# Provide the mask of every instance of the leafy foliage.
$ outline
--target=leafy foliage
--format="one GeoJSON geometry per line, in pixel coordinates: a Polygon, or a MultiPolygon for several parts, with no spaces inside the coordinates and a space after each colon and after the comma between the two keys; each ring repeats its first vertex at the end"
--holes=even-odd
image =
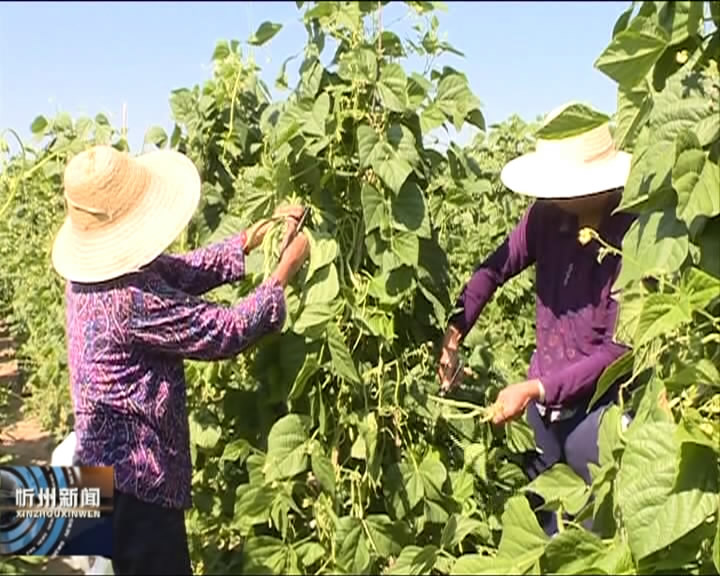
{"type": "Polygon", "coordinates": [[[60,193],[62,173],[67,159],[72,155],[96,143],[113,144],[120,149],[128,149],[125,141],[111,127],[106,117],[99,115],[94,119],[82,117],[74,121],[66,114],[62,113],[52,120],[41,116],[32,121],[32,129],[39,139],[46,138],[46,144],[38,148],[22,143],[8,130],[9,138],[0,140],[0,254],[3,264],[0,274],[0,311],[11,329],[28,392],[34,393],[29,399],[31,409],[41,416],[42,423],[49,429],[67,429],[72,420],[67,371],[67,353],[64,341],[63,283],[52,270],[50,259],[51,242],[64,216],[63,198],[60,193]],[[10,155],[10,143],[20,146],[20,154],[10,155]]]}
{"type": "MultiPolygon", "coordinates": [[[[617,144],[634,155],[621,207],[638,215],[621,248],[602,243],[601,254],[623,250],[618,337],[633,347],[600,378],[596,398],[619,377],[630,400],[605,412],[600,429],[600,458],[590,487],[560,464],[528,484],[519,464],[523,452],[535,448],[530,430],[522,420],[498,429],[457,409],[467,402],[484,406],[500,386],[524,378],[534,341],[532,274],[524,273],[499,291],[466,341],[467,363],[475,374],[452,401],[437,402],[434,349],[461,285],[518,220],[528,201],[505,191],[497,176],[507,160],[532,149],[536,128],[514,117],[486,132],[478,101],[461,71],[434,65],[439,54],[457,51],[439,37],[435,2],[408,2],[418,38],[404,39],[380,25],[384,2],[299,3],[308,35],[296,84],[284,101],[273,102],[242,42],[219,42],[213,54],[214,76],[201,86],[173,91],[169,102],[176,125],[170,136],[157,126],[147,132],[144,146],[180,149],[196,163],[203,179],[202,207],[175,249],[193,248],[232,234],[286,200],[311,205],[312,259],[288,292],[288,319],[282,333],[266,339],[253,353],[219,364],[187,363],[195,505],[187,520],[197,572],[466,574],[569,573],[711,573],[720,570],[718,495],[720,299],[718,169],[720,147],[717,6],[709,2],[711,24],[694,2],[637,2],[620,16],[607,49],[595,65],[619,84],[615,132],[617,144]],[[563,530],[551,540],[542,532],[524,494],[538,493],[562,519],[563,530]],[[431,147],[435,131],[466,124],[482,129],[470,146],[431,147]],[[426,59],[425,73],[410,72],[405,58],[412,54],[426,59]],[[621,426],[621,414],[630,408],[635,416],[627,430],[621,426]],[[593,516],[597,534],[589,533],[578,522],[593,516]]],[[[46,143],[6,158],[0,178],[1,300],[11,317],[25,362],[35,408],[62,432],[69,424],[61,284],[49,268],[50,239],[62,219],[61,168],[69,156],[97,141],[127,147],[102,117],[74,121],[62,113],[56,119],[37,118],[31,127],[46,143]]],[[[265,278],[277,256],[277,234],[270,234],[261,252],[249,258],[246,281],[216,290],[210,297],[230,304],[265,278]]],[[[594,126],[605,117],[579,104],[558,115],[553,124],[565,136],[594,126]]],[[[281,27],[267,21],[247,41],[251,46],[271,42],[281,27]]],[[[277,83],[289,89],[285,61],[277,83]]]]}

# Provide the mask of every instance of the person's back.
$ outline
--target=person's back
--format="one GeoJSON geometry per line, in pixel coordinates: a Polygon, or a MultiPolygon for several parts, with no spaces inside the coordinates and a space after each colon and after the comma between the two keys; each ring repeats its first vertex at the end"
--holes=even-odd
{"type": "Polygon", "coordinates": [[[147,501],[174,507],[189,507],[190,464],[185,382],[182,357],[157,353],[133,340],[131,329],[134,295],[145,293],[150,283],[158,283],[151,271],[103,284],[87,285],[67,283],[66,297],[69,367],[74,404],[75,428],[78,438],[77,460],[87,466],[114,466],[117,490],[131,493],[147,501]]]}

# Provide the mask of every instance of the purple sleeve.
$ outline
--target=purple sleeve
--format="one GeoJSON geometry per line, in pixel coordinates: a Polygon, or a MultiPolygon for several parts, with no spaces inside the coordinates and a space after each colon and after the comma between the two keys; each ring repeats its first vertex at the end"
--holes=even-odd
{"type": "Polygon", "coordinates": [[[545,405],[552,406],[565,405],[590,393],[605,369],[630,349],[614,341],[613,337],[618,311],[616,301],[610,300],[607,317],[607,332],[608,336],[603,344],[587,357],[564,368],[541,378],[542,383],[545,390],[545,405]]]}
{"type": "Polygon", "coordinates": [[[261,285],[251,294],[232,307],[217,305],[182,292],[162,282],[157,282],[148,285],[148,289],[134,291],[130,325],[131,340],[155,351],[198,360],[215,360],[233,357],[253,344],[266,334],[280,330],[284,323],[286,311],[283,287],[277,281],[271,280],[261,285]]]}
{"type": "Polygon", "coordinates": [[[464,338],[474,325],[483,309],[498,287],[527,268],[535,262],[533,230],[536,226],[535,204],[523,216],[518,224],[498,249],[480,265],[462,291],[456,305],[460,310],[450,318],[450,323],[456,327],[461,333],[464,338]]]}
{"type": "Polygon", "coordinates": [[[221,285],[238,281],[244,277],[245,271],[245,254],[243,249],[245,241],[244,231],[223,241],[183,254],[177,255],[163,254],[153,262],[152,269],[163,277],[166,282],[175,288],[192,295],[201,295],[221,285]]]}

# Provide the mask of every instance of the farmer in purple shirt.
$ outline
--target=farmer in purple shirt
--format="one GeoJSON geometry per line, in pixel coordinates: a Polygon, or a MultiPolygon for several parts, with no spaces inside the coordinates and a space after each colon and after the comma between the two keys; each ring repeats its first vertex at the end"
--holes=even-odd
{"type": "MultiPolygon", "coordinates": [[[[200,200],[200,177],[191,160],[176,152],[160,151],[133,158],[110,147],[97,147],[73,157],[65,170],[64,183],[68,216],[55,241],[52,256],[55,269],[67,280],[66,299],[69,365],[78,447],[75,454],[78,466],[114,466],[113,568],[116,574],[191,574],[183,511],[191,506],[191,458],[183,359],[216,360],[234,357],[270,332],[281,330],[285,317],[284,286],[306,260],[309,248],[305,235],[296,234],[270,279],[234,306],[221,306],[200,298],[203,294],[223,284],[239,281],[245,273],[245,255],[259,244],[271,223],[270,219],[220,243],[180,256],[162,254],[188,224],[200,200]]],[[[275,212],[276,219],[286,220],[289,234],[303,209],[291,207],[275,212]]]]}
{"type": "MultiPolygon", "coordinates": [[[[617,398],[617,388],[613,387],[588,414],[587,408],[599,375],[627,350],[614,340],[618,304],[610,291],[620,269],[620,258],[608,255],[598,263],[598,243],[579,243],[579,231],[585,227],[593,228],[610,244],[619,246],[632,220],[629,214],[615,213],[630,167],[630,155],[616,150],[607,124],[577,136],[555,141],[538,140],[535,152],[511,161],[502,171],[501,180],[510,190],[539,199],[527,211],[506,240],[477,269],[461,293],[458,303],[459,312],[451,318],[444,340],[439,369],[442,391],[449,391],[457,384],[458,347],[497,288],[530,266],[535,265],[536,303],[536,348],[531,361],[527,381],[508,386],[498,394],[494,423],[499,424],[521,416],[526,409],[539,451],[531,453],[526,463],[526,472],[531,480],[558,462],[565,462],[590,485],[589,462],[598,463],[597,437],[600,418],[604,409],[617,398]]],[[[538,518],[549,535],[557,530],[555,513],[541,511],[538,518]]],[[[554,117],[564,106],[548,117],[554,117]]]]}

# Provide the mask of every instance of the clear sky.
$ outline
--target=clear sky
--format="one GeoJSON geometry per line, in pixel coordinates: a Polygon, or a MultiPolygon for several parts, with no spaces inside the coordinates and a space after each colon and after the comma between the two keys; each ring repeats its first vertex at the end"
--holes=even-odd
{"type": "MultiPolygon", "coordinates": [[[[119,127],[123,102],[127,103],[130,147],[138,151],[146,129],[154,124],[171,127],[168,99],[171,90],[200,83],[211,75],[211,56],[217,39],[247,39],[262,21],[269,20],[283,24],[283,30],[266,46],[254,49],[255,60],[263,67],[263,77],[271,87],[284,58],[303,49],[306,35],[294,2],[255,2],[108,2],[82,3],[0,2],[0,130],[11,127],[28,136],[30,123],[36,115],[67,111],[72,115],[104,113],[119,127]]],[[[447,2],[447,11],[439,13],[440,31],[465,57],[449,57],[442,61],[467,73],[472,89],[481,101],[487,123],[499,122],[515,112],[529,121],[567,100],[583,100],[608,113],[614,112],[616,91],[614,83],[592,67],[594,61],[609,42],[614,21],[631,2],[452,2],[447,2]]],[[[383,19],[386,26],[405,9],[392,3],[383,19]]],[[[402,32],[412,23],[406,19],[390,28],[402,32]]]]}

